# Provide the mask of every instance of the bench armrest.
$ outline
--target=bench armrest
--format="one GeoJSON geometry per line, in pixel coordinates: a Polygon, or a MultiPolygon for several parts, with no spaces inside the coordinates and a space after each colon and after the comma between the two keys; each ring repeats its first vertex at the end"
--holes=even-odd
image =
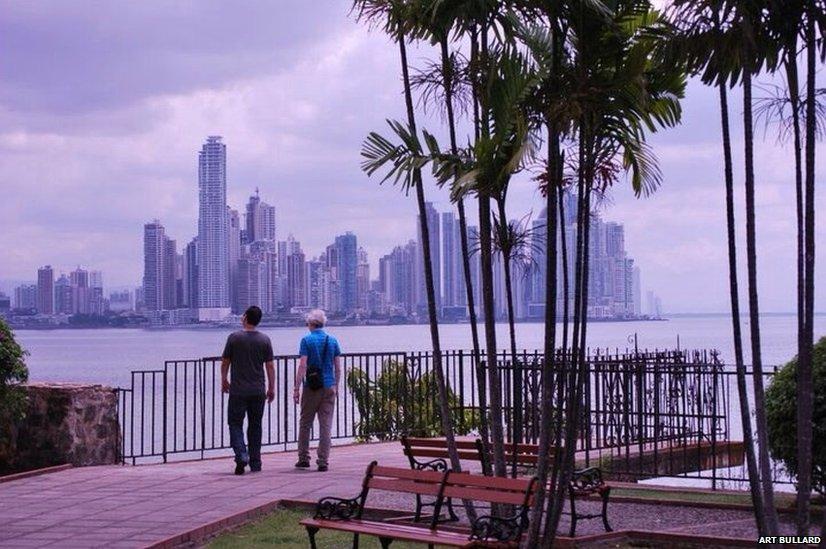
{"type": "Polygon", "coordinates": [[[528,512],[527,508],[522,508],[518,514],[510,517],[498,517],[487,515],[479,516],[471,525],[471,534],[469,539],[479,541],[485,541],[506,542],[519,541],[528,525],[528,512]]]}
{"type": "Polygon", "coordinates": [[[448,466],[446,460],[442,458],[437,458],[427,461],[420,461],[414,458],[413,457],[412,461],[414,465],[414,469],[421,471],[425,470],[429,470],[437,472],[444,472],[448,470],[448,466]]]}
{"type": "Polygon", "coordinates": [[[601,471],[598,467],[591,467],[585,469],[577,470],[573,472],[570,482],[570,489],[574,492],[592,492],[597,491],[605,487],[601,471]]]}
{"type": "Polygon", "coordinates": [[[314,519],[337,520],[348,520],[358,515],[361,504],[361,498],[357,497],[349,499],[334,497],[324,497],[317,502],[314,519]]]}

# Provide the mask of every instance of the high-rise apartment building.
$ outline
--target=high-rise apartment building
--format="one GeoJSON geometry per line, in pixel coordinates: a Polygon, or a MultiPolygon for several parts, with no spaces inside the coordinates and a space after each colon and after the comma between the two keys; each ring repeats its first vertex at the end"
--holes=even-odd
{"type": "Polygon", "coordinates": [[[51,266],[48,265],[38,269],[37,286],[37,298],[36,307],[39,313],[44,314],[54,314],[54,272],[51,266]]]}
{"type": "MultiPolygon", "coordinates": [[[[176,265],[177,261],[176,242],[166,236],[164,227],[157,219],[144,225],[144,275],[143,279],[144,297],[144,309],[151,311],[168,310],[177,308],[178,304],[177,295],[177,280],[176,265]]],[[[73,277],[72,284],[76,285],[73,277]]]]}
{"type": "Polygon", "coordinates": [[[182,281],[183,306],[192,309],[198,308],[198,265],[197,242],[197,237],[194,237],[185,247],[183,253],[183,260],[181,277],[182,281]]]}
{"type": "Polygon", "coordinates": [[[199,208],[198,231],[198,290],[199,320],[217,320],[229,313],[230,304],[229,271],[229,244],[226,193],[226,146],[221,140],[221,136],[209,136],[199,152],[199,208]]]}
{"type": "Polygon", "coordinates": [[[71,281],[65,274],[61,274],[55,283],[55,312],[59,314],[64,314],[68,315],[73,314],[74,306],[72,287],[71,281]]]}
{"type": "Polygon", "coordinates": [[[238,298],[238,261],[242,257],[241,246],[241,223],[239,213],[235,210],[227,207],[227,244],[229,267],[228,266],[229,277],[228,282],[233,312],[237,313],[241,313],[246,309],[241,307],[238,298]]]}
{"type": "Polygon", "coordinates": [[[264,296],[266,288],[266,263],[260,259],[254,258],[243,258],[238,260],[238,307],[242,312],[252,305],[262,307],[264,303],[264,296]]]}
{"type": "Polygon", "coordinates": [[[33,284],[25,284],[19,286],[14,289],[14,308],[22,310],[36,310],[37,306],[37,300],[38,286],[33,284]]]}
{"type": "MultiPolygon", "coordinates": [[[[439,215],[431,202],[425,203],[426,220],[429,234],[430,254],[434,284],[435,303],[437,312],[441,309],[442,298],[440,285],[441,271],[440,232],[440,224],[439,215]]],[[[417,228],[419,252],[417,256],[417,267],[416,271],[417,281],[417,309],[422,316],[426,315],[428,306],[424,262],[423,241],[420,216],[417,216],[417,228]]]]}
{"type": "Polygon", "coordinates": [[[261,200],[258,189],[256,189],[255,194],[250,197],[246,207],[246,218],[245,223],[247,243],[250,243],[263,240],[272,241],[276,241],[276,218],[275,207],[269,205],[261,200]]]}
{"type": "Polygon", "coordinates": [[[356,280],[357,292],[357,303],[356,308],[363,311],[367,311],[367,298],[370,288],[370,267],[367,254],[363,248],[359,248],[357,254],[356,280]]]}
{"type": "Polygon", "coordinates": [[[335,240],[336,258],[340,300],[338,311],[348,313],[355,311],[358,305],[358,301],[357,290],[358,286],[357,279],[357,269],[358,261],[357,252],[358,248],[356,236],[352,232],[348,232],[343,235],[337,236],[335,240]]]}

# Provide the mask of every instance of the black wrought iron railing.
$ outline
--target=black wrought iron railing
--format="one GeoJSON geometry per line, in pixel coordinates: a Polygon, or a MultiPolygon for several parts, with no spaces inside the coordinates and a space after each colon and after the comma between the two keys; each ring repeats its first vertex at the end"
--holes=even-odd
{"type": "MultiPolygon", "coordinates": [[[[693,476],[710,479],[714,483],[742,480],[742,447],[732,441],[742,440],[732,389],[735,385],[734,370],[723,365],[714,351],[661,350],[647,351],[589,350],[583,386],[582,427],[578,441],[579,459],[589,465],[597,463],[621,478],[648,478],[654,476],[693,476]]],[[[199,359],[166,361],[162,368],[131,371],[130,385],[120,390],[120,411],[123,461],[135,464],[229,454],[229,437],[226,422],[226,395],[221,393],[220,357],[207,357],[199,359]]],[[[342,357],[345,380],[340,385],[332,433],[335,441],[392,440],[406,433],[440,435],[432,352],[390,352],[346,354],[342,357]]],[[[514,431],[515,380],[521,377],[521,423],[525,441],[536,441],[540,427],[540,396],[544,359],[542,352],[522,350],[515,356],[502,350],[497,357],[503,395],[503,418],[509,439],[514,431]]],[[[276,398],[265,408],[263,446],[286,451],[295,447],[298,437],[298,420],[292,394],[299,356],[280,356],[275,358],[276,398]]],[[[475,433],[480,413],[476,357],[469,351],[453,350],[442,352],[442,367],[448,384],[455,423],[460,434],[475,433]]],[[[560,353],[555,359],[555,376],[568,360],[560,353]]]]}

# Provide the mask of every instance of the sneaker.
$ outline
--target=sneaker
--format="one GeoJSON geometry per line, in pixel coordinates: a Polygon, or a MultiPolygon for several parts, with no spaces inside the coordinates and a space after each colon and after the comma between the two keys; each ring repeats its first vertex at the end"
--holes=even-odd
{"type": "Polygon", "coordinates": [[[299,460],[295,465],[296,468],[308,468],[311,466],[310,465],[309,461],[299,460]]]}
{"type": "Polygon", "coordinates": [[[318,465],[318,466],[317,470],[320,472],[324,472],[328,471],[328,466],[326,465],[318,465]]]}
{"type": "Polygon", "coordinates": [[[234,473],[236,475],[243,475],[245,471],[245,468],[246,464],[242,462],[237,462],[236,465],[234,473]]]}
{"type": "Polygon", "coordinates": [[[250,472],[254,473],[261,472],[262,468],[260,466],[256,467],[251,466],[250,468],[250,472]]]}

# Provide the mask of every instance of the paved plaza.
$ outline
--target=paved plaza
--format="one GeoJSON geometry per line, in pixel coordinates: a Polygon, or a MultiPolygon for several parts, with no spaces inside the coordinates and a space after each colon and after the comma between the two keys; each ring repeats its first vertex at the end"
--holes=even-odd
{"type": "MultiPolygon", "coordinates": [[[[367,462],[374,459],[385,465],[407,466],[399,442],[339,447],[333,449],[330,472],[322,473],[294,469],[295,451],[264,455],[264,472],[239,476],[232,475],[233,464],[230,458],[138,466],[104,466],[69,469],[53,473],[0,483],[0,547],[144,547],[266,504],[286,499],[313,501],[325,495],[350,496],[357,494],[367,462]]],[[[614,502],[610,508],[610,519],[615,529],[667,531],[754,539],[754,528],[750,513],[743,511],[614,502]]],[[[367,501],[370,506],[410,509],[410,502],[400,499],[386,500],[378,494],[367,501]]],[[[578,534],[601,533],[600,521],[582,521],[578,534]]]]}

